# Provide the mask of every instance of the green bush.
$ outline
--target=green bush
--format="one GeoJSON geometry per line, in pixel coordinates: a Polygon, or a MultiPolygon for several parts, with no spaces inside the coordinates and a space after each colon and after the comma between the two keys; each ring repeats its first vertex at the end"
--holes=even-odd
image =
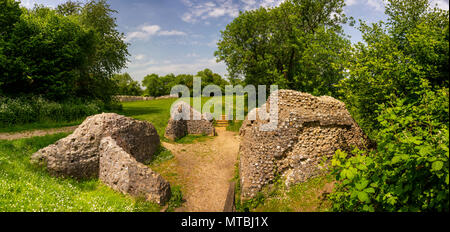
{"type": "Polygon", "coordinates": [[[33,97],[28,97],[12,98],[0,97],[0,127],[37,122],[68,122],[78,120],[90,115],[96,114],[113,107],[113,105],[106,105],[99,100],[91,101],[85,101],[78,99],[62,102],[60,103],[47,100],[41,97],[33,97]]]}
{"type": "Polygon", "coordinates": [[[448,120],[449,108],[449,89],[445,88],[435,92],[428,89],[426,85],[422,85],[424,89],[419,100],[415,102],[409,102],[405,100],[397,100],[392,106],[383,108],[377,120],[381,128],[375,137],[378,143],[378,148],[376,152],[366,152],[358,150],[353,151],[354,156],[349,158],[345,152],[338,151],[332,161],[333,169],[338,181],[336,190],[331,196],[334,210],[341,211],[449,211],[449,124],[448,120]]]}

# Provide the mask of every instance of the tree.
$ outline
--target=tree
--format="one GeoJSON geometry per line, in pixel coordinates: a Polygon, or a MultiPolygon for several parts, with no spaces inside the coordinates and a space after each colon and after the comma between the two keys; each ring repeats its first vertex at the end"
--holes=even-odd
{"type": "Polygon", "coordinates": [[[322,94],[335,95],[337,90],[334,86],[343,76],[345,58],[348,54],[350,43],[343,35],[341,24],[348,21],[341,8],[345,5],[343,0],[289,0],[274,8],[262,8],[242,13],[236,18],[221,32],[222,37],[218,44],[218,49],[215,53],[217,59],[226,63],[231,79],[242,78],[246,84],[261,85],[277,84],[282,88],[296,89],[318,95],[322,94]]]}
{"type": "Polygon", "coordinates": [[[116,82],[117,86],[117,94],[122,95],[139,96],[143,94],[143,90],[141,89],[140,84],[136,81],[134,81],[128,73],[123,73],[125,74],[117,74],[113,76],[113,80],[116,82]]]}
{"type": "Polygon", "coordinates": [[[219,74],[213,72],[213,71],[209,69],[205,69],[203,70],[198,72],[196,76],[200,77],[202,81],[202,90],[205,86],[210,85],[216,85],[220,87],[223,94],[224,92],[225,94],[225,85],[229,85],[228,81],[224,80],[219,74]]]}
{"type": "Polygon", "coordinates": [[[370,26],[362,22],[360,27],[365,43],[359,43],[355,45],[353,54],[348,64],[348,77],[339,84],[341,97],[346,103],[352,114],[367,133],[378,129],[378,105],[386,104],[399,98],[405,98],[415,102],[419,97],[418,93],[424,80],[430,83],[433,90],[448,86],[449,80],[449,31],[448,12],[435,8],[430,8],[427,1],[411,1],[389,0],[386,9],[386,13],[389,17],[387,23],[379,22],[370,26]]]}
{"type": "Polygon", "coordinates": [[[58,6],[56,10],[41,6],[36,6],[32,9],[20,8],[18,2],[7,0],[1,0],[0,19],[0,62],[0,93],[9,96],[16,96],[25,94],[34,95],[41,95],[46,98],[59,101],[73,98],[98,99],[106,103],[112,100],[111,96],[115,94],[116,84],[112,79],[113,75],[126,66],[128,53],[127,48],[128,44],[124,42],[124,35],[117,31],[116,19],[112,16],[116,12],[103,0],[93,0],[83,4],[76,2],[68,2],[62,5],[58,6]]]}
{"type": "Polygon", "coordinates": [[[74,88],[79,80],[81,71],[89,65],[88,57],[92,56],[94,52],[95,40],[94,34],[90,31],[84,29],[73,19],[61,16],[57,14],[52,10],[44,7],[36,7],[30,11],[23,9],[20,19],[16,21],[3,37],[2,43],[6,43],[1,51],[2,57],[5,56],[0,65],[0,73],[2,73],[0,79],[2,91],[5,95],[15,96],[26,94],[42,95],[49,99],[58,100],[68,99],[75,95],[76,89],[74,88]]]}
{"type": "Polygon", "coordinates": [[[348,77],[340,82],[342,97],[356,120],[378,145],[376,151],[354,151],[351,158],[344,152],[337,152],[331,163],[338,182],[334,192],[330,196],[335,211],[449,211],[449,74],[448,70],[449,48],[449,12],[431,7],[428,1],[389,0],[386,6],[386,13],[389,17],[387,23],[380,22],[370,25],[361,22],[360,28],[365,43],[357,43],[348,66],[348,77]]]}
{"type": "Polygon", "coordinates": [[[146,95],[155,97],[165,95],[166,93],[165,87],[162,83],[162,81],[160,77],[156,74],[152,74],[144,77],[142,84],[145,88],[144,93],[146,95]]]}

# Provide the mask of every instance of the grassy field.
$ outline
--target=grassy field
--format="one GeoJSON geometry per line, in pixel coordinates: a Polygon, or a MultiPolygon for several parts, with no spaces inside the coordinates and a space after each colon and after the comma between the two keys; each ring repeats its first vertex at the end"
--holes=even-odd
{"type": "MultiPolygon", "coordinates": [[[[39,149],[51,144],[68,135],[64,133],[58,134],[10,141],[0,140],[0,211],[7,211],[11,212],[20,211],[51,211],[82,211],[105,212],[118,211],[122,212],[139,211],[160,211],[161,207],[155,204],[136,199],[112,190],[97,179],[79,181],[68,178],[56,178],[49,175],[45,168],[36,167],[30,164],[30,156],[39,149]]],[[[170,106],[178,99],[162,99],[151,101],[129,102],[123,103],[123,109],[117,113],[134,118],[151,122],[156,128],[162,140],[167,140],[163,137],[165,128],[170,116],[170,106]]],[[[182,190],[186,187],[178,180],[177,175],[173,170],[174,161],[173,156],[169,151],[162,148],[149,165],[154,170],[160,173],[171,183],[173,197],[168,204],[170,211],[179,206],[182,200],[182,190]]],[[[0,132],[14,132],[26,130],[55,128],[80,124],[82,120],[69,123],[35,123],[15,126],[8,128],[1,128],[0,132]]],[[[175,142],[180,143],[192,143],[211,139],[206,136],[189,135],[175,142]]],[[[202,106],[208,99],[219,104],[222,98],[202,98],[202,106]]],[[[180,99],[186,101],[192,101],[192,99],[180,99]]]]}

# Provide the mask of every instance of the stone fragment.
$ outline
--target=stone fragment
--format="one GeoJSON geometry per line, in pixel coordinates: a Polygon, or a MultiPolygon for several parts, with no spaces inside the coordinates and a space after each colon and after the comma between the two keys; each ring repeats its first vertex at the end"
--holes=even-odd
{"type": "Polygon", "coordinates": [[[159,136],[155,128],[151,123],[137,120],[112,113],[104,113],[89,117],[70,135],[53,144],[41,149],[32,155],[31,162],[45,166],[51,175],[81,179],[98,177],[108,185],[117,190],[135,195],[145,193],[147,199],[163,204],[171,194],[167,192],[168,184],[160,176],[140,163],[148,163],[160,146],[159,136]],[[101,146],[104,138],[111,138],[109,142],[111,149],[106,149],[105,145],[101,146]],[[120,165],[116,167],[107,166],[106,163],[120,165]],[[108,169],[100,170],[101,163],[108,169]],[[128,170],[128,174],[124,174],[124,169],[128,170]],[[111,152],[112,148],[118,153],[111,152]]]}
{"type": "Polygon", "coordinates": [[[171,109],[171,117],[166,128],[165,133],[165,137],[173,141],[179,138],[183,137],[188,134],[199,135],[215,136],[215,129],[213,125],[213,116],[207,113],[203,114],[192,108],[189,104],[182,101],[180,101],[173,105],[171,109]]]}

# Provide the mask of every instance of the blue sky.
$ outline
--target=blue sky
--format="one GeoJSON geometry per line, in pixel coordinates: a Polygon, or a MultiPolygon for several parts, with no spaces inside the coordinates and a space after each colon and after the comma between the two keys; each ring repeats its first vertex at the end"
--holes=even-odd
{"type": "MultiPolygon", "coordinates": [[[[141,81],[146,74],[156,73],[162,75],[170,73],[178,74],[183,73],[195,74],[200,70],[208,68],[226,77],[226,65],[222,63],[217,63],[213,54],[216,49],[216,43],[220,38],[220,31],[239,14],[239,11],[254,9],[261,6],[270,7],[279,5],[283,0],[108,0],[111,7],[120,13],[116,14],[118,29],[126,35],[126,39],[130,44],[129,50],[130,54],[128,66],[123,72],[127,72],[136,80],[141,81]]],[[[369,22],[374,22],[385,19],[383,0],[345,0],[347,5],[344,9],[345,13],[349,16],[369,22]]],[[[31,7],[36,3],[54,7],[67,0],[22,0],[22,6],[31,7]]],[[[361,36],[357,29],[346,26],[345,30],[353,42],[361,41],[361,36]]],[[[437,4],[441,8],[449,10],[449,0],[433,0],[433,4],[437,4]]]]}

